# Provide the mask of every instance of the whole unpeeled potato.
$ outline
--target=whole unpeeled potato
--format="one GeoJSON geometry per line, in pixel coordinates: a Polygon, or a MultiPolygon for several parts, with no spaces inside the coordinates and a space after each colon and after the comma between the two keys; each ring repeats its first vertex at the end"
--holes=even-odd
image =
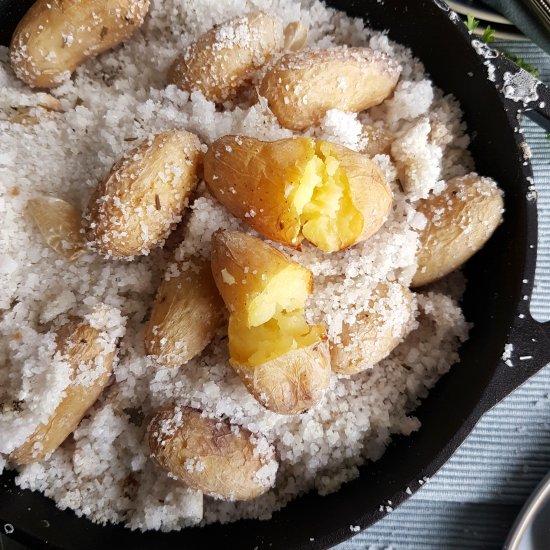
{"type": "Polygon", "coordinates": [[[143,22],[149,7],[149,0],[37,0],[27,12],[16,28],[10,44],[10,56],[11,64],[18,78],[34,87],[52,88],[58,85],[85,60],[115,46],[130,36],[143,22]]]}
{"type": "Polygon", "coordinates": [[[341,340],[338,344],[331,344],[331,362],[333,371],[342,374],[350,375],[358,373],[373,366],[389,355],[394,348],[401,342],[411,329],[411,321],[414,315],[413,306],[413,296],[410,290],[398,283],[389,283],[385,282],[378,285],[373,292],[366,310],[358,315],[357,319],[352,323],[345,322],[342,329],[341,340]]]}
{"type": "Polygon", "coordinates": [[[73,318],[56,331],[57,349],[63,360],[68,362],[72,369],[72,381],[65,391],[65,395],[47,422],[39,425],[26,442],[11,453],[9,459],[13,464],[28,464],[42,460],[55,451],[76,428],[88,410],[96,401],[110,380],[114,356],[114,352],[105,350],[101,333],[80,318],[73,318]]]}
{"type": "Polygon", "coordinates": [[[150,422],[148,429],[148,440],[152,456],[161,467],[174,477],[182,481],[188,486],[214,498],[231,501],[251,500],[266,492],[273,486],[278,466],[273,448],[264,437],[253,434],[245,428],[232,424],[228,421],[203,416],[200,410],[187,407],[170,405],[159,410],[150,422]]]}
{"type": "Polygon", "coordinates": [[[224,305],[213,279],[209,262],[197,257],[189,260],[186,264],[179,267],[178,274],[162,281],[157,293],[151,314],[145,330],[145,349],[148,354],[154,356],[157,362],[164,366],[181,366],[203,351],[214,336],[224,319],[224,305]]]}
{"type": "Polygon", "coordinates": [[[105,256],[128,257],[149,253],[151,249],[162,244],[179,221],[191,194],[198,182],[198,171],[202,156],[199,139],[193,134],[179,129],[160,133],[131,150],[121,159],[115,163],[106,178],[98,184],[88,203],[86,218],[86,234],[96,250],[105,256]]]}
{"type": "Polygon", "coordinates": [[[351,112],[359,112],[381,103],[392,93],[398,81],[402,67],[392,58],[384,53],[367,48],[355,48],[339,47],[325,50],[309,51],[287,54],[279,60],[266,72],[259,90],[260,95],[267,99],[269,107],[283,127],[298,131],[302,131],[319,123],[329,110],[334,109],[351,112]]]}
{"type": "Polygon", "coordinates": [[[466,176],[450,180],[445,190],[437,196],[433,195],[416,203],[416,209],[427,217],[427,224],[420,234],[420,247],[417,254],[418,266],[417,271],[413,278],[412,285],[416,287],[422,286],[439,279],[458,268],[483,247],[501,222],[504,209],[503,193],[494,180],[472,173],[466,176]]]}
{"type": "Polygon", "coordinates": [[[186,91],[200,90],[207,99],[217,102],[222,102],[234,96],[245,83],[250,80],[253,74],[270,60],[272,56],[283,48],[284,43],[283,26],[278,17],[261,12],[254,12],[243,16],[237,17],[213,28],[201,36],[193,43],[175,60],[168,73],[168,82],[186,91]]]}

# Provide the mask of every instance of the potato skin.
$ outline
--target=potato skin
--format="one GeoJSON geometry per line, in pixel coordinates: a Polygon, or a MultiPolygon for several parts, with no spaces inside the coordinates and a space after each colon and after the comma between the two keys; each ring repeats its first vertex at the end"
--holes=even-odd
{"type": "MultiPolygon", "coordinates": [[[[310,138],[293,138],[267,142],[243,136],[225,136],[212,143],[204,158],[204,178],[213,196],[235,216],[246,222],[249,226],[269,239],[297,248],[303,240],[300,230],[300,220],[291,207],[287,184],[298,180],[301,174],[296,165],[315,155],[316,141],[310,138]]],[[[364,224],[361,234],[353,244],[367,239],[381,227],[390,211],[392,200],[391,192],[382,173],[376,165],[365,156],[339,145],[330,143],[330,148],[347,174],[354,206],[363,214],[364,224]]]]}
{"type": "Polygon", "coordinates": [[[214,282],[209,262],[201,258],[193,258],[185,265],[180,267],[180,274],[167,280],[164,277],[159,287],[149,320],[146,326],[144,341],[146,353],[154,356],[158,364],[169,367],[178,367],[186,363],[201,352],[210,342],[224,321],[224,305],[214,282]],[[178,346],[179,342],[183,343],[183,347],[178,346]]]}
{"type": "Polygon", "coordinates": [[[55,451],[76,428],[88,410],[96,401],[110,380],[113,365],[114,353],[105,353],[100,339],[100,332],[79,318],[73,318],[56,331],[57,349],[70,364],[73,369],[73,379],[81,367],[98,369],[97,377],[89,384],[81,384],[74,382],[67,387],[64,397],[46,424],[39,425],[33,434],[19,447],[12,452],[9,458],[12,463],[20,465],[33,463],[42,460],[55,451]],[[36,445],[41,445],[37,450],[36,445]]]}
{"type": "Polygon", "coordinates": [[[369,310],[359,315],[353,324],[344,323],[341,336],[341,343],[330,345],[332,370],[337,373],[348,375],[356,374],[373,366],[389,355],[410,331],[413,314],[413,295],[409,289],[397,283],[380,283],[375,289],[368,306],[369,310]],[[386,301],[390,292],[390,285],[394,287],[393,294],[400,293],[400,305],[388,303],[385,308],[398,308],[404,313],[408,314],[407,318],[400,321],[397,327],[385,319],[383,314],[376,307],[378,301],[386,301]]]}
{"type": "Polygon", "coordinates": [[[247,429],[233,425],[228,421],[203,417],[200,410],[187,407],[170,405],[159,410],[150,422],[148,430],[148,441],[152,456],[161,467],[190,487],[214,498],[230,501],[249,500],[255,498],[269,490],[273,484],[277,467],[274,450],[269,444],[263,450],[256,446],[253,434],[247,429]]]}
{"type": "Polygon", "coordinates": [[[231,360],[230,364],[235,370],[251,394],[264,406],[268,409],[279,414],[286,415],[300,414],[317,405],[321,400],[330,382],[331,366],[329,349],[327,341],[320,341],[308,347],[290,351],[264,364],[252,367],[240,364],[231,360]]]}
{"type": "Polygon", "coordinates": [[[501,222],[504,209],[503,194],[494,180],[472,173],[466,176],[450,180],[447,187],[440,195],[417,201],[417,210],[427,217],[427,225],[420,233],[420,248],[417,254],[418,267],[412,282],[412,287],[420,287],[443,277],[458,268],[483,247],[501,222]]]}
{"type": "Polygon", "coordinates": [[[393,92],[401,72],[401,66],[386,54],[367,48],[353,48],[340,47],[318,51],[307,51],[285,55],[268,70],[263,79],[259,91],[260,95],[266,98],[270,108],[282,126],[297,131],[302,131],[319,123],[329,109],[338,109],[351,112],[359,112],[379,104],[393,92]]]}
{"type": "Polygon", "coordinates": [[[295,262],[278,250],[266,244],[261,240],[241,232],[219,230],[213,235],[212,243],[211,269],[217,287],[230,313],[234,313],[247,311],[251,303],[259,293],[263,291],[267,281],[274,275],[292,263],[309,281],[309,291],[313,291],[313,275],[308,269],[295,262]],[[230,284],[222,277],[224,271],[242,274],[242,279],[230,284]]]}
{"type": "Polygon", "coordinates": [[[188,200],[198,181],[197,174],[202,157],[199,140],[194,134],[184,131],[172,130],[158,134],[130,151],[121,159],[114,164],[110,172],[103,181],[99,183],[89,202],[86,217],[88,222],[86,234],[96,250],[106,256],[129,257],[148,253],[150,249],[161,245],[179,220],[188,200]]]}
{"type": "Polygon", "coordinates": [[[282,49],[284,40],[282,23],[278,18],[261,12],[254,12],[244,16],[235,18],[213,28],[199,37],[197,41],[188,46],[184,53],[175,60],[168,73],[168,83],[176,85],[183,90],[190,92],[194,90],[201,91],[206,98],[215,102],[222,102],[234,96],[245,83],[251,78],[252,74],[268,62],[274,54],[282,49]]]}
{"type": "Polygon", "coordinates": [[[17,77],[32,87],[52,88],[60,84],[64,77],[73,72],[83,61],[115,46],[130,36],[143,22],[149,7],[149,0],[37,0],[27,12],[16,28],[10,44],[10,60],[17,77]]]}

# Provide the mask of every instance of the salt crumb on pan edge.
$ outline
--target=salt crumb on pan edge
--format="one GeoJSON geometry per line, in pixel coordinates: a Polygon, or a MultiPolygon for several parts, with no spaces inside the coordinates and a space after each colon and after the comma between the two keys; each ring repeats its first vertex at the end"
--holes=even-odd
{"type": "MultiPolygon", "coordinates": [[[[153,0],[145,26],[120,48],[87,62],[51,94],[59,100],[63,111],[44,113],[38,124],[25,126],[8,121],[11,105],[32,103],[34,93],[16,81],[7,63],[7,48],[0,49],[0,163],[7,176],[1,180],[0,214],[4,223],[0,238],[0,336],[7,345],[0,347],[0,362],[10,365],[0,371],[0,403],[10,395],[20,395],[31,421],[44,421],[55,407],[69,378],[44,382],[55,344],[38,330],[40,322],[61,322],[72,314],[91,316],[99,308],[108,311],[106,326],[111,337],[119,339],[119,356],[112,383],[74,433],[72,446],[64,445],[47,461],[19,468],[18,485],[50,495],[60,508],[70,508],[98,523],[122,522],[132,529],[176,530],[189,525],[249,517],[266,518],[296,496],[313,488],[325,495],[358,475],[358,467],[367,460],[380,458],[393,434],[409,434],[420,426],[410,411],[457,358],[458,343],[466,338],[468,327],[455,300],[438,291],[417,296],[417,327],[389,357],[368,371],[350,378],[333,378],[321,405],[297,417],[280,416],[262,409],[230,369],[222,331],[204,356],[179,370],[161,369],[143,354],[143,324],[166,264],[161,250],[129,262],[106,260],[88,252],[69,264],[44,245],[40,234],[24,214],[26,200],[40,193],[56,195],[83,209],[95,185],[136,141],[175,127],[195,132],[205,144],[225,134],[245,134],[272,141],[293,135],[279,126],[262,103],[246,104],[221,112],[198,92],[188,94],[165,84],[165,70],[186,44],[213,25],[256,8],[280,15],[285,24],[299,19],[310,29],[310,44],[321,49],[335,44],[366,45],[395,57],[403,67],[399,93],[392,105],[356,116],[336,112],[328,115],[319,131],[350,148],[360,148],[359,123],[388,126],[384,119],[392,114],[392,132],[399,134],[418,123],[418,116],[426,116],[432,132],[423,135],[433,160],[425,165],[432,181],[466,173],[472,168],[467,138],[456,101],[430,85],[421,63],[382,34],[365,31],[360,21],[337,14],[316,1],[277,0],[237,1],[225,6],[213,0],[153,0]],[[203,409],[210,414],[226,417],[274,443],[280,462],[277,494],[272,491],[251,502],[227,503],[206,498],[169,478],[149,459],[143,419],[170,400],[203,409]],[[38,385],[45,387],[46,399],[35,392],[38,385]]],[[[369,295],[381,280],[409,285],[415,270],[416,231],[422,223],[413,206],[398,189],[397,169],[389,156],[378,156],[395,194],[393,213],[382,229],[365,244],[328,256],[307,245],[296,259],[314,271],[317,287],[306,314],[310,320],[325,318],[331,335],[336,339],[343,321],[351,317],[350,305],[367,304],[369,295]],[[335,275],[345,292],[333,293],[329,282],[335,275]]],[[[213,201],[202,187],[190,209],[185,240],[176,255],[209,254],[209,236],[218,228],[247,229],[213,201]]],[[[0,452],[10,453],[9,445],[29,433],[8,422],[11,417],[2,412],[0,420],[19,433],[0,432],[0,452]]],[[[401,148],[403,165],[412,166],[413,153],[401,148]]]]}

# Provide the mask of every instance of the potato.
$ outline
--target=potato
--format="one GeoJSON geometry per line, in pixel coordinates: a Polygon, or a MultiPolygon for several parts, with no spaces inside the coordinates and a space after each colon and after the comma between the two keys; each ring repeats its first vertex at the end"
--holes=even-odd
{"type": "Polygon", "coordinates": [[[280,414],[295,414],[303,411],[318,403],[328,385],[330,376],[330,364],[326,339],[326,328],[322,325],[308,325],[304,316],[305,303],[313,288],[313,278],[311,272],[261,240],[239,232],[219,231],[214,234],[212,242],[212,270],[215,282],[230,313],[228,332],[230,363],[240,375],[250,392],[264,405],[271,410],[280,414]]]}
{"type": "Polygon", "coordinates": [[[105,256],[128,257],[148,253],[153,247],[160,246],[178,222],[192,192],[198,182],[197,173],[202,157],[199,139],[193,134],[177,129],[158,134],[130,151],[112,167],[111,171],[97,187],[88,204],[86,234],[96,250],[105,256]]]}
{"type": "Polygon", "coordinates": [[[278,466],[273,448],[264,437],[255,435],[245,428],[232,424],[228,421],[203,416],[200,410],[187,407],[171,405],[159,410],[149,424],[148,433],[149,446],[154,460],[173,477],[180,480],[190,487],[214,498],[230,501],[250,500],[266,492],[273,486],[278,466]]]}
{"type": "Polygon", "coordinates": [[[285,55],[268,70],[263,79],[258,92],[267,99],[269,107],[283,127],[298,131],[302,131],[319,123],[329,110],[334,109],[351,112],[359,112],[381,103],[393,92],[401,72],[401,67],[394,59],[383,53],[367,48],[356,48],[339,47],[330,49],[315,51],[307,51],[285,55]]]}
{"type": "Polygon", "coordinates": [[[164,278],[157,292],[151,315],[145,330],[145,349],[147,354],[155,356],[156,361],[163,366],[176,367],[183,365],[200,353],[210,342],[224,321],[224,305],[213,279],[209,262],[197,257],[179,266],[179,274],[168,279],[164,278]]]}
{"type": "Polygon", "coordinates": [[[384,128],[368,125],[364,125],[362,135],[366,139],[366,143],[361,150],[361,153],[368,155],[371,158],[379,154],[390,155],[391,151],[391,147],[394,137],[390,131],[384,128]]]}
{"type": "Polygon", "coordinates": [[[294,21],[287,25],[284,30],[284,52],[296,52],[302,49],[307,40],[308,32],[307,28],[299,21],[294,21]]]}
{"type": "Polygon", "coordinates": [[[208,99],[215,102],[222,102],[236,95],[240,88],[250,80],[254,73],[268,62],[274,54],[282,49],[284,41],[282,23],[277,17],[260,12],[255,12],[235,18],[213,28],[199,37],[197,41],[188,46],[182,55],[175,60],[168,73],[168,82],[188,92],[198,90],[208,99]]]}
{"type": "Polygon", "coordinates": [[[73,369],[72,382],[65,391],[65,395],[47,422],[39,425],[31,436],[19,447],[12,452],[9,458],[12,463],[21,465],[40,461],[52,454],[76,428],[88,410],[96,401],[110,380],[112,369],[114,353],[105,351],[101,333],[81,319],[74,317],[56,331],[57,349],[73,369]]]}
{"type": "Polygon", "coordinates": [[[375,164],[365,156],[338,145],[305,137],[266,142],[243,136],[225,136],[213,142],[204,158],[204,178],[214,197],[234,215],[268,238],[298,248],[304,238],[325,252],[337,251],[363,241],[378,231],[388,216],[392,201],[391,192],[382,173],[375,164]]]}
{"type": "Polygon", "coordinates": [[[16,28],[10,44],[10,61],[17,77],[31,86],[49,88],[57,86],[87,58],[95,56],[127,39],[143,22],[149,7],[149,0],[37,0],[27,12],[16,28]]]}
{"type": "Polygon", "coordinates": [[[359,314],[353,323],[344,323],[341,335],[341,341],[336,344],[331,344],[331,362],[333,371],[342,374],[350,375],[358,373],[373,366],[389,355],[394,348],[399,344],[412,328],[412,320],[414,316],[412,294],[409,289],[397,283],[391,283],[385,282],[378,285],[374,290],[366,311],[359,314]]]}
{"type": "Polygon", "coordinates": [[[494,180],[472,173],[466,176],[450,180],[445,190],[438,196],[433,195],[416,203],[417,210],[427,217],[427,225],[420,233],[420,247],[417,254],[418,266],[417,271],[413,278],[412,285],[416,287],[422,286],[441,278],[459,267],[484,246],[502,220],[503,208],[503,193],[494,180]]]}

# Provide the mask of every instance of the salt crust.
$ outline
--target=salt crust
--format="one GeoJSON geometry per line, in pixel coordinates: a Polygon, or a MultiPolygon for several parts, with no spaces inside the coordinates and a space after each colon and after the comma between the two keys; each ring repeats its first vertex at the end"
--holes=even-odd
{"type": "MultiPolygon", "coordinates": [[[[285,24],[299,19],[310,29],[308,44],[317,49],[339,44],[370,47],[393,56],[404,68],[394,97],[372,111],[356,115],[329,111],[320,127],[306,132],[360,150],[361,123],[390,129],[400,142],[397,167],[387,154],[374,157],[395,192],[394,206],[388,222],[372,239],[351,249],[326,256],[307,244],[301,253],[290,253],[313,271],[317,283],[306,312],[311,322],[325,320],[331,337],[337,340],[342,322],[366,306],[371,292],[381,280],[409,285],[415,271],[416,231],[426,222],[410,202],[442,179],[466,174],[473,168],[458,103],[431,85],[420,62],[385,36],[364,29],[362,22],[334,13],[315,0],[227,0],[154,0],[143,28],[121,47],[84,64],[52,94],[60,100],[62,112],[51,112],[40,106],[43,99],[16,80],[7,62],[7,50],[0,47],[0,311],[0,404],[0,472],[6,456],[55,410],[69,381],[69,368],[56,354],[52,331],[74,313],[96,323],[109,342],[119,339],[119,360],[114,369],[114,380],[69,440],[46,461],[21,468],[16,482],[22,487],[42,491],[63,508],[69,508],[98,522],[122,522],[132,529],[172,530],[200,522],[232,521],[242,517],[266,518],[294,497],[313,488],[325,495],[358,475],[358,465],[380,457],[393,434],[409,434],[420,426],[410,413],[442,374],[457,360],[458,343],[466,339],[468,328],[457,304],[463,285],[459,275],[416,297],[416,328],[387,359],[356,377],[333,377],[323,403],[307,413],[289,418],[263,410],[229,367],[224,335],[220,334],[203,356],[180,369],[160,369],[143,354],[143,327],[157,285],[167,265],[162,250],[128,264],[86,253],[70,264],[46,247],[25,211],[26,200],[39,194],[53,194],[83,209],[96,183],[135,142],[161,131],[180,127],[196,133],[204,144],[231,132],[272,140],[293,135],[281,127],[254,92],[221,110],[198,93],[189,94],[165,84],[166,69],[186,45],[215,24],[257,8],[279,15],[285,24]],[[151,462],[144,439],[147,418],[154,409],[171,401],[203,409],[208,415],[227,416],[254,433],[263,434],[275,445],[280,463],[276,489],[253,501],[237,504],[211,500],[171,479],[151,462]],[[12,124],[13,107],[28,106],[40,121],[34,125],[12,124]],[[402,193],[396,176],[404,166],[414,166],[410,196],[402,193]],[[407,148],[407,132],[416,132],[423,139],[407,148]]],[[[218,228],[245,229],[201,188],[188,214],[185,240],[174,256],[181,260],[191,252],[208,255],[212,232],[218,228]]]]}

